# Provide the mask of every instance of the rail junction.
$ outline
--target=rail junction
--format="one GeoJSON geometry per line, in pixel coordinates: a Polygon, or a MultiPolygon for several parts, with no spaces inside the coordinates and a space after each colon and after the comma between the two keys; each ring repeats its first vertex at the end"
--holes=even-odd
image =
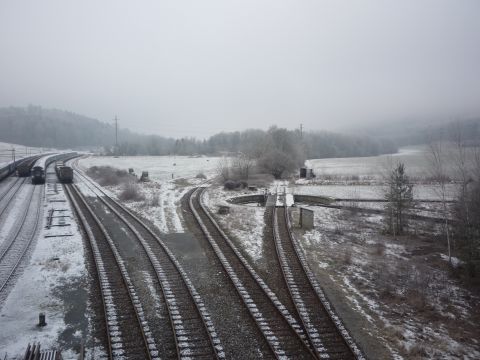
{"type": "MultiPolygon", "coordinates": [[[[46,186],[49,192],[58,192],[58,186],[62,187],[75,213],[83,233],[92,266],[93,285],[100,296],[98,300],[104,356],[109,359],[222,359],[227,357],[209,311],[215,311],[207,306],[172,251],[167,246],[159,233],[86,175],[78,164],[78,159],[69,159],[64,163],[72,166],[75,175],[73,184],[50,184],[35,187],[24,178],[7,178],[0,189],[0,226],[4,217],[14,206],[20,209],[17,224],[10,228],[8,238],[0,245],[0,301],[8,295],[8,289],[18,269],[24,261],[37,236],[43,213],[42,206],[46,186]]],[[[274,246],[278,273],[282,277],[284,286],[269,286],[222,229],[203,202],[206,187],[198,187],[188,193],[186,208],[222,268],[238,299],[266,345],[261,357],[276,359],[363,359],[364,356],[340,321],[309,268],[291,228],[288,206],[294,199],[286,194],[270,198],[270,227],[271,241],[274,246]]],[[[62,214],[53,215],[56,210],[52,208],[47,212],[46,229],[56,226],[69,226],[63,220],[62,224],[52,224],[53,218],[65,218],[62,214]]],[[[55,173],[46,171],[53,162],[44,160],[45,175],[55,173]]],[[[32,167],[38,159],[28,162],[32,167]]]]}

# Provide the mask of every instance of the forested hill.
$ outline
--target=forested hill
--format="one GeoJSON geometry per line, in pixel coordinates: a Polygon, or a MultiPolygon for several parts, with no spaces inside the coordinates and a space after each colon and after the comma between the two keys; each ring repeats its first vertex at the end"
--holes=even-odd
{"type": "Polygon", "coordinates": [[[50,109],[45,109],[35,106],[31,106],[24,108],[14,107],[4,108],[0,108],[0,141],[14,143],[29,146],[42,147],[71,148],[83,146],[98,146],[111,145],[113,141],[114,131],[113,126],[102,122],[69,112],[50,109]]]}
{"type": "MultiPolygon", "coordinates": [[[[287,138],[298,146],[303,155],[308,158],[363,156],[369,156],[388,153],[394,153],[397,149],[393,142],[384,138],[374,138],[367,136],[344,135],[330,132],[309,132],[301,134],[297,131],[292,131],[272,127],[268,131],[258,130],[247,130],[239,132],[221,133],[212,136],[208,139],[202,140],[191,138],[173,139],[155,135],[140,135],[125,129],[119,129],[119,155],[159,155],[176,154],[180,155],[203,154],[250,153],[260,151],[267,140],[281,144],[287,138]]],[[[69,112],[43,108],[36,106],[29,106],[25,108],[14,107],[0,108],[0,141],[35,147],[71,148],[100,147],[108,153],[113,151],[114,137],[114,125],[69,112]]]]}

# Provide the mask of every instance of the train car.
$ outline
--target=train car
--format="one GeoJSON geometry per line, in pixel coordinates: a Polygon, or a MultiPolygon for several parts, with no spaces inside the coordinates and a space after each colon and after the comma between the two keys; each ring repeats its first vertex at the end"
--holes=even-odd
{"type": "Polygon", "coordinates": [[[29,161],[24,161],[17,166],[17,176],[20,177],[26,177],[30,176],[31,169],[32,163],[29,161]]]}
{"type": "Polygon", "coordinates": [[[57,175],[58,179],[61,183],[72,183],[73,179],[73,170],[71,167],[67,166],[62,162],[57,162],[55,166],[55,171],[57,175]]]}
{"type": "Polygon", "coordinates": [[[41,166],[34,166],[31,172],[31,176],[32,184],[44,184],[45,182],[45,171],[43,167],[41,166]]]}

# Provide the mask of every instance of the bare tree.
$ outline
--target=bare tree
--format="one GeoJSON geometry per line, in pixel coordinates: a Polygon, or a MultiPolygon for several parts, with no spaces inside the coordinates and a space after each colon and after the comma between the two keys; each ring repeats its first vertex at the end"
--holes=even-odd
{"type": "Polygon", "coordinates": [[[216,168],[217,175],[223,179],[223,181],[229,180],[231,175],[230,163],[230,159],[226,157],[223,157],[219,159],[217,163],[216,168]]]}
{"type": "Polygon", "coordinates": [[[234,159],[233,157],[231,164],[233,172],[237,174],[239,178],[243,179],[248,180],[248,179],[255,164],[255,163],[254,159],[250,156],[244,153],[239,153],[234,159]]]}
{"type": "Polygon", "coordinates": [[[449,179],[447,172],[448,155],[445,142],[437,140],[438,141],[429,141],[427,157],[430,169],[430,173],[432,180],[436,186],[435,191],[441,200],[444,223],[444,227],[447,243],[449,263],[452,264],[451,255],[452,257],[452,251],[449,227],[449,217],[447,201],[447,186],[449,179]]]}

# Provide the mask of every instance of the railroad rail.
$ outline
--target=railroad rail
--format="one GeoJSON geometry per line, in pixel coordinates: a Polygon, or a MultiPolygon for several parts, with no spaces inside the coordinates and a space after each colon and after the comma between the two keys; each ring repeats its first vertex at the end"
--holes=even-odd
{"type": "Polygon", "coordinates": [[[26,181],[25,177],[23,180],[19,178],[18,179],[14,181],[12,185],[5,191],[0,195],[0,204],[3,203],[3,204],[0,210],[0,217],[2,216],[22,186],[26,181]]]}
{"type": "Polygon", "coordinates": [[[13,235],[6,240],[0,251],[0,296],[6,291],[7,286],[27,253],[34,239],[38,229],[41,217],[42,202],[41,199],[44,191],[43,187],[34,187],[32,186],[24,212],[19,216],[21,218],[13,235]],[[34,222],[33,227],[31,227],[29,231],[25,225],[28,218],[33,218],[34,222]],[[37,205],[33,210],[31,205],[35,194],[39,192],[37,205]]]}
{"type": "Polygon", "coordinates": [[[316,357],[301,327],[290,314],[285,307],[257,274],[228,238],[202,204],[201,197],[205,188],[196,188],[190,195],[189,201],[190,209],[204,234],[247,308],[257,326],[267,342],[275,358],[311,359],[316,357]]]}
{"type": "Polygon", "coordinates": [[[156,277],[161,287],[167,309],[178,358],[213,359],[221,359],[225,357],[224,351],[207,310],[199,295],[185,272],[172,253],[158,236],[134,214],[107,194],[104,190],[92,181],[79,170],[75,169],[77,175],[84,179],[91,190],[97,194],[97,198],[113,213],[119,218],[134,235],[146,253],[147,258],[155,272],[156,277]],[[98,197],[98,192],[103,195],[98,197]]]}
{"type": "Polygon", "coordinates": [[[282,269],[282,273],[289,293],[294,302],[304,328],[317,356],[321,358],[342,359],[364,359],[363,354],[356,345],[339,319],[335,314],[331,305],[327,300],[313,274],[309,268],[292,232],[287,207],[274,207],[273,212],[273,234],[277,257],[282,269]]]}
{"type": "Polygon", "coordinates": [[[159,359],[159,354],[146,321],[142,307],[123,262],[106,230],[75,185],[64,185],[68,196],[72,204],[89,241],[100,286],[107,336],[107,350],[109,359],[159,359]]]}

